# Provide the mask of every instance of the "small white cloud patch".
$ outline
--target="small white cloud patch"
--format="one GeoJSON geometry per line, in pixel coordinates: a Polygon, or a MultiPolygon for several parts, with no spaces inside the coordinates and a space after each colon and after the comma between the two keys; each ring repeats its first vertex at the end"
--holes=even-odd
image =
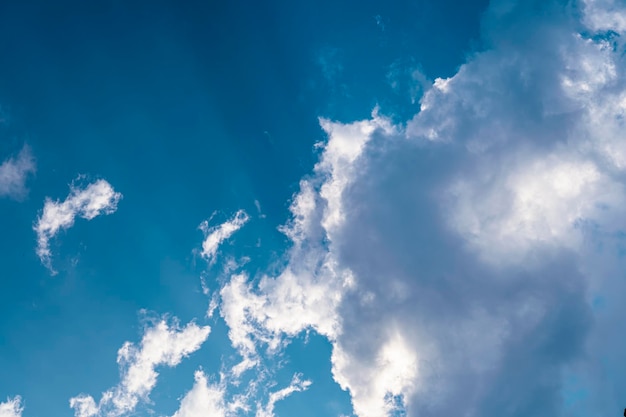
{"type": "Polygon", "coordinates": [[[0,417],[21,417],[23,410],[22,400],[20,396],[16,396],[12,398],[7,398],[7,401],[0,403],[0,417]]]}
{"type": "Polygon", "coordinates": [[[270,394],[268,402],[265,407],[259,407],[256,413],[256,417],[274,417],[274,411],[275,403],[284,399],[296,392],[305,391],[313,383],[308,380],[302,380],[300,375],[296,374],[293,377],[289,386],[270,394]]]}
{"type": "Polygon", "coordinates": [[[245,211],[239,210],[231,219],[218,226],[210,227],[209,228],[208,221],[203,221],[199,227],[205,235],[205,238],[202,244],[201,256],[211,264],[215,262],[217,251],[222,242],[229,238],[244,225],[249,221],[249,217],[245,211]]]}
{"type": "Polygon", "coordinates": [[[82,189],[71,185],[68,197],[62,202],[46,198],[43,211],[34,228],[37,234],[37,247],[36,251],[42,263],[54,274],[56,273],[51,265],[52,254],[50,249],[49,242],[60,230],[71,228],[77,216],[90,220],[100,215],[114,213],[117,209],[118,202],[122,198],[122,194],[115,191],[107,181],[102,179],[88,185],[82,189]]]}
{"type": "Polygon", "coordinates": [[[7,197],[19,200],[24,198],[28,192],[25,184],[28,176],[34,174],[36,170],[36,164],[29,145],[25,145],[17,156],[8,157],[0,166],[0,197],[7,197]]]}
{"type": "MultiPolygon", "coordinates": [[[[146,330],[139,347],[127,341],[119,350],[117,361],[120,367],[121,379],[119,384],[103,393],[100,402],[96,403],[92,396],[83,394],[70,399],[70,405],[75,411],[75,417],[84,417],[103,416],[112,417],[119,416],[132,412],[136,408],[140,401],[146,401],[150,393],[156,384],[158,375],[155,367],[162,366],[174,367],[179,364],[181,360],[197,350],[207,338],[210,332],[210,326],[199,326],[192,322],[188,324],[183,328],[179,327],[176,321],[170,327],[165,320],[161,320],[154,326],[146,330]]],[[[182,416],[191,414],[180,414],[182,416]]]]}

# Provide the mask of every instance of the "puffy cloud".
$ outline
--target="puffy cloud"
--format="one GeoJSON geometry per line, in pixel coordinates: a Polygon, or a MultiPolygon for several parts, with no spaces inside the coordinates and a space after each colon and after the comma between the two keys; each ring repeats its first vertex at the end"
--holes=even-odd
{"type": "MultiPolygon", "coordinates": [[[[146,329],[139,346],[127,342],[119,349],[117,361],[120,367],[121,380],[119,384],[103,393],[98,404],[92,396],[84,394],[71,398],[70,405],[75,411],[75,417],[109,416],[108,417],[125,415],[135,410],[140,401],[146,401],[150,393],[156,384],[158,375],[156,368],[160,366],[174,367],[180,363],[182,359],[199,349],[210,333],[210,326],[199,326],[192,322],[181,328],[175,320],[170,326],[164,319],[159,321],[153,326],[146,329]]],[[[193,406],[194,400],[192,397],[188,402],[188,408],[193,406]]]]}
{"type": "Polygon", "coordinates": [[[23,410],[22,401],[20,395],[12,398],[7,398],[7,402],[0,402],[0,417],[21,417],[23,410]]]}
{"type": "Polygon", "coordinates": [[[315,169],[318,176],[300,183],[301,191],[295,197],[290,209],[293,215],[292,221],[281,229],[294,243],[288,255],[289,263],[278,277],[265,276],[260,279],[257,292],[249,284],[245,273],[235,275],[221,290],[222,305],[220,311],[229,328],[229,338],[244,358],[242,363],[234,369],[236,374],[258,364],[256,345],[261,342],[271,351],[276,351],[284,345],[284,335],[293,336],[306,329],[313,329],[331,339],[335,338],[340,328],[337,310],[346,289],[352,285],[352,276],[350,271],[339,267],[332,252],[328,251],[326,240],[332,239],[333,230],[344,220],[345,215],[341,197],[344,188],[356,173],[352,168],[352,164],[362,150],[367,135],[379,128],[391,132],[392,127],[387,119],[380,118],[375,110],[372,121],[359,122],[349,126],[333,123],[327,120],[320,120],[324,129],[333,135],[315,169]]]}
{"type": "Polygon", "coordinates": [[[219,225],[220,226],[209,227],[208,220],[201,223],[200,228],[206,236],[202,244],[201,256],[207,260],[212,265],[215,261],[217,251],[222,242],[228,239],[239,229],[248,222],[249,217],[245,211],[239,210],[231,219],[219,225]]]}
{"type": "Polygon", "coordinates": [[[227,416],[228,409],[225,403],[224,398],[225,393],[224,388],[217,384],[210,384],[205,374],[201,370],[195,372],[195,382],[193,387],[184,397],[181,401],[179,408],[172,417],[201,417],[205,416],[218,417],[223,417],[227,416]]]}
{"type": "Polygon", "coordinates": [[[52,253],[48,242],[61,230],[67,229],[74,225],[75,217],[79,216],[87,220],[91,220],[100,215],[114,213],[117,209],[118,202],[122,198],[122,194],[115,191],[107,181],[101,179],[82,188],[72,185],[70,187],[70,193],[64,201],[55,201],[46,197],[43,210],[36,223],[34,229],[37,234],[37,247],[36,251],[42,263],[54,274],[51,262],[52,253]]]}
{"type": "Polygon", "coordinates": [[[258,365],[261,345],[271,354],[285,345],[291,337],[310,328],[329,338],[333,346],[332,369],[335,380],[350,393],[358,417],[387,417],[402,408],[409,416],[432,416],[460,413],[470,416],[532,416],[578,414],[562,401],[568,394],[564,375],[577,375],[598,385],[585,387],[591,399],[578,403],[581,415],[604,413],[619,407],[618,389],[626,380],[609,369],[623,369],[620,353],[626,345],[626,338],[610,338],[626,310],[618,296],[626,289],[620,277],[623,268],[626,161],[623,129],[626,95],[624,6],[617,2],[587,0],[579,10],[554,2],[495,1],[485,15],[485,39],[491,48],[472,56],[452,78],[437,79],[421,99],[421,111],[404,125],[395,126],[375,111],[369,120],[343,123],[320,120],[328,139],[312,176],[302,181],[292,203],[292,220],[282,229],[293,242],[282,272],[250,281],[245,273],[234,274],[222,290],[220,311],[230,329],[230,338],[248,366],[258,365]],[[594,301],[599,298],[609,307],[599,311],[594,301]],[[611,358],[608,366],[593,358],[611,358]]]}
{"type": "Polygon", "coordinates": [[[18,200],[22,199],[27,195],[28,191],[25,184],[28,176],[34,174],[36,170],[36,164],[29,145],[25,145],[17,156],[11,157],[7,159],[0,164],[0,197],[8,197],[18,200]]]}

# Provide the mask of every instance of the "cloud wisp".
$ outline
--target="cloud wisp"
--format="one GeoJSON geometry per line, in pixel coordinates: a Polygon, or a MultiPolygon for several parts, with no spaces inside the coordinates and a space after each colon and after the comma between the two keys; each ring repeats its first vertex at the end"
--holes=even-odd
{"type": "Polygon", "coordinates": [[[248,214],[242,210],[238,210],[231,219],[217,226],[209,227],[209,221],[203,221],[199,227],[205,236],[200,254],[210,265],[214,264],[219,246],[226,240],[228,239],[244,225],[248,222],[249,218],[248,214]]]}
{"type": "Polygon", "coordinates": [[[24,199],[28,193],[26,182],[29,176],[32,176],[36,171],[36,164],[35,159],[29,146],[25,144],[21,151],[15,156],[9,157],[0,164],[0,197],[6,197],[18,200],[24,199]]]}
{"type": "Polygon", "coordinates": [[[256,417],[274,417],[274,409],[276,402],[283,400],[294,393],[304,391],[308,389],[312,382],[308,380],[302,380],[299,374],[294,375],[290,384],[286,387],[277,391],[270,393],[268,402],[265,407],[259,406],[256,413],[256,417]]]}
{"type": "MultiPolygon", "coordinates": [[[[197,351],[206,340],[210,332],[210,326],[199,326],[192,322],[183,327],[179,326],[175,319],[170,325],[165,319],[161,319],[151,327],[146,328],[139,347],[128,341],[119,349],[117,361],[120,367],[120,383],[102,394],[100,401],[97,404],[92,396],[83,394],[70,399],[70,406],[74,409],[76,417],[85,417],[102,416],[113,417],[125,415],[134,411],[140,402],[148,400],[150,393],[157,383],[158,373],[156,369],[161,366],[174,367],[178,365],[182,359],[197,351]]],[[[186,402],[193,402],[192,398],[186,402]]]]}
{"type": "Polygon", "coordinates": [[[52,252],[50,248],[50,240],[56,236],[59,231],[68,229],[73,226],[76,217],[80,217],[90,221],[98,216],[110,214],[115,212],[122,195],[113,188],[106,180],[100,179],[82,188],[72,185],[70,187],[70,193],[63,202],[46,198],[42,213],[38,218],[34,228],[37,235],[37,245],[36,252],[42,263],[54,274],[56,273],[52,265],[52,252]]]}

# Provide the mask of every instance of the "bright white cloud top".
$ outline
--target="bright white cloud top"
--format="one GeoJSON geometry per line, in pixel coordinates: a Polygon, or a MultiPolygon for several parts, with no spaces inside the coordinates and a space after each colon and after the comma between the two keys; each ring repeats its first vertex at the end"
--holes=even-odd
{"type": "Polygon", "coordinates": [[[0,402],[0,417],[22,417],[23,408],[21,400],[21,397],[17,396],[12,398],[8,398],[6,402],[0,402]]]}
{"type": "Polygon", "coordinates": [[[27,195],[28,191],[26,187],[26,181],[29,176],[35,173],[36,169],[36,164],[29,145],[25,145],[17,156],[9,157],[0,164],[0,197],[8,197],[18,200],[22,199],[27,195]]]}
{"type": "Polygon", "coordinates": [[[42,212],[33,228],[37,234],[37,246],[36,251],[42,263],[54,274],[51,262],[52,254],[49,243],[52,238],[60,231],[72,227],[77,216],[87,220],[91,220],[98,216],[114,213],[117,209],[118,203],[122,197],[121,193],[115,191],[106,180],[100,179],[82,188],[70,185],[70,193],[64,201],[54,201],[50,198],[46,198],[42,212]]]}
{"type": "Polygon", "coordinates": [[[147,401],[150,393],[157,383],[158,373],[155,369],[160,366],[174,367],[180,363],[182,359],[197,351],[206,340],[210,332],[210,326],[199,326],[192,322],[181,328],[175,319],[170,326],[164,318],[153,326],[146,329],[139,347],[127,341],[119,350],[117,361],[120,367],[121,380],[119,384],[103,393],[98,404],[91,395],[81,395],[70,399],[70,405],[75,411],[76,417],[106,416],[110,417],[126,415],[134,411],[140,401],[147,401]]]}

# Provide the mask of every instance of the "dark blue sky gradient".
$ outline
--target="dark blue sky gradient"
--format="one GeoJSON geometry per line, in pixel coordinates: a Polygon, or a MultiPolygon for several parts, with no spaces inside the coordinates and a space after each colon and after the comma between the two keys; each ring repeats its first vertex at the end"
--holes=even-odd
{"type": "MultiPolygon", "coordinates": [[[[316,118],[322,116],[345,121],[366,117],[378,102],[383,111],[403,119],[417,109],[406,94],[393,91],[386,77],[394,63],[408,72],[418,65],[430,79],[453,74],[467,52],[479,47],[480,16],[487,1],[296,1],[245,2],[241,1],[25,1],[0,3],[0,104],[10,116],[10,124],[0,131],[0,156],[16,152],[25,140],[37,156],[38,173],[24,204],[0,199],[0,232],[12,238],[0,240],[0,396],[20,394],[26,399],[25,417],[71,415],[67,400],[82,391],[96,394],[118,382],[115,353],[125,340],[137,341],[140,333],[138,309],[175,314],[184,322],[196,317],[202,322],[208,300],[200,293],[199,276],[206,266],[191,255],[202,239],[198,224],[218,209],[220,221],[241,207],[255,214],[254,199],[259,201],[266,218],[253,224],[238,237],[244,251],[252,252],[252,265],[261,268],[285,247],[285,239],[275,228],[286,220],[289,201],[303,175],[309,173],[316,159],[313,144],[325,138],[316,118]],[[53,243],[53,263],[61,273],[52,279],[36,259],[33,224],[46,196],[64,200],[70,182],[80,174],[105,179],[124,195],[116,214],[77,224],[53,243]],[[324,60],[335,67],[325,74],[320,62],[324,60]],[[251,251],[260,235],[263,245],[251,251]]],[[[191,371],[179,376],[185,385],[170,395],[181,395],[192,383],[191,371]]],[[[183,369],[189,370],[202,361],[195,359],[183,369]]]]}

